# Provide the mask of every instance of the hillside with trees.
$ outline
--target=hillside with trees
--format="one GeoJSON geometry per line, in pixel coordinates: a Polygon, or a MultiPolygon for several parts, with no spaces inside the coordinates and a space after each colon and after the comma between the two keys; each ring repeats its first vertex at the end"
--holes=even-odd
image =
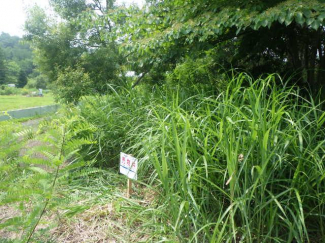
{"type": "Polygon", "coordinates": [[[1,62],[0,66],[2,66],[1,70],[1,74],[3,78],[0,78],[2,84],[8,84],[10,83],[14,84],[18,84],[19,77],[23,75],[27,76],[33,73],[35,67],[33,63],[33,55],[32,50],[27,42],[23,42],[23,39],[16,36],[11,36],[5,33],[0,33],[0,62],[1,62]]]}

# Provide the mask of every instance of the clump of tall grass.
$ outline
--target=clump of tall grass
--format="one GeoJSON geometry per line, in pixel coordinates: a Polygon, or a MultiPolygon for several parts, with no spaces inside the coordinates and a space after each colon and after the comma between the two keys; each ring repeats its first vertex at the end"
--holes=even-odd
{"type": "Polygon", "coordinates": [[[97,139],[97,145],[91,145],[88,149],[88,156],[96,159],[98,167],[112,167],[117,166],[117,164],[119,153],[123,147],[129,147],[129,142],[127,139],[127,132],[136,124],[140,124],[145,122],[144,109],[153,97],[148,94],[141,96],[140,93],[131,92],[126,89],[119,93],[118,93],[112,88],[113,91],[111,95],[105,96],[101,96],[85,97],[80,103],[79,108],[81,116],[86,118],[90,122],[98,128],[94,135],[97,139]]]}
{"type": "Polygon", "coordinates": [[[240,74],[229,81],[228,88],[217,96],[206,97],[202,94],[189,97],[182,91],[171,93],[157,91],[141,97],[135,91],[92,100],[95,110],[92,117],[86,111],[82,114],[92,120],[97,112],[102,110],[101,116],[94,121],[102,125],[102,131],[106,144],[114,143],[114,146],[104,148],[116,156],[121,148],[141,158],[142,163],[140,170],[143,179],[156,185],[161,195],[161,214],[169,228],[183,241],[208,242],[315,242],[325,238],[324,216],[325,174],[324,162],[325,158],[325,113],[312,97],[307,99],[301,96],[298,88],[279,85],[278,77],[274,75],[254,81],[248,75],[240,74]],[[108,140],[117,138],[116,142],[108,140]]]}

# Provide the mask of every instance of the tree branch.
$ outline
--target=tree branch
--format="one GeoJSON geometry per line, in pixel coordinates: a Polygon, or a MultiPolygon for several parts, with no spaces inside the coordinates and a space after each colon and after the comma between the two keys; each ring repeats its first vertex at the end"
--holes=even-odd
{"type": "Polygon", "coordinates": [[[145,71],[147,72],[142,73],[140,77],[138,77],[137,81],[132,85],[132,89],[139,84],[144,77],[149,71],[145,71]]]}

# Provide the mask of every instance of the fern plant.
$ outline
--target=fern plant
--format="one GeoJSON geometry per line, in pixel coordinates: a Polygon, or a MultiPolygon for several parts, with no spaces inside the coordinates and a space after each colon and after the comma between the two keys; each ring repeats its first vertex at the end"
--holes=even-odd
{"type": "MultiPolygon", "coordinates": [[[[82,160],[80,154],[80,149],[85,145],[93,144],[92,134],[96,129],[76,116],[70,115],[66,116],[42,122],[37,132],[33,134],[30,129],[22,130],[12,135],[12,144],[32,144],[32,147],[25,146],[29,149],[24,156],[19,156],[19,148],[16,152],[16,157],[8,158],[6,151],[10,152],[10,141],[1,144],[5,151],[0,158],[0,207],[14,208],[18,211],[17,215],[13,216],[8,219],[0,220],[0,230],[5,228],[16,232],[18,242],[30,242],[35,240],[35,233],[40,227],[44,218],[48,211],[57,207],[69,201],[69,197],[60,192],[60,188],[69,183],[72,178],[77,177],[89,172],[93,172],[89,166],[92,163],[82,160]]],[[[4,136],[0,135],[2,141],[4,136]]]]}

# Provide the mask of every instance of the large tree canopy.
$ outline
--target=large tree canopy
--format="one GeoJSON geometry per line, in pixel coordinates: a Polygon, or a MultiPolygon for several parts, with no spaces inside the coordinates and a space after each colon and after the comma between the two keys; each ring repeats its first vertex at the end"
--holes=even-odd
{"type": "MultiPolygon", "coordinates": [[[[29,11],[29,16],[25,26],[28,34],[24,37],[31,42],[36,54],[36,61],[39,66],[41,72],[47,75],[50,81],[63,86],[62,77],[66,76],[66,70],[68,70],[87,73],[92,83],[88,93],[96,92],[101,93],[107,91],[107,84],[120,84],[123,80],[120,74],[122,69],[120,67],[123,63],[123,58],[119,55],[116,38],[111,38],[115,26],[112,20],[106,16],[114,12],[114,6],[112,1],[93,1],[77,0],[73,1],[57,0],[51,0],[50,2],[56,12],[60,16],[61,21],[49,18],[41,8],[35,7],[29,11]]],[[[66,86],[73,83],[66,82],[66,86]]],[[[88,92],[84,91],[82,93],[86,94],[88,92]]]]}
{"type": "Polygon", "coordinates": [[[325,69],[324,49],[325,35],[324,27],[325,13],[325,3],[319,0],[273,0],[269,1],[255,0],[244,1],[232,0],[198,0],[194,1],[182,0],[148,0],[145,8],[116,6],[113,0],[88,0],[50,0],[52,6],[63,21],[59,22],[49,19],[41,9],[35,8],[30,11],[30,17],[26,23],[27,37],[33,44],[37,54],[36,59],[42,71],[47,74],[53,82],[69,68],[81,70],[88,74],[95,91],[102,93],[106,91],[107,84],[125,84],[125,71],[135,71],[138,77],[133,86],[143,82],[152,83],[175,82],[181,85],[186,85],[191,82],[201,83],[210,87],[217,87],[223,74],[234,68],[246,71],[257,77],[266,73],[277,73],[290,76],[292,81],[302,86],[309,86],[315,91],[324,86],[323,73],[325,69]]]}
{"type": "Polygon", "coordinates": [[[260,1],[262,0],[246,1],[229,0],[225,1],[207,0],[186,1],[166,0],[162,1],[149,1],[149,7],[131,16],[125,30],[128,35],[127,42],[125,49],[133,54],[134,62],[140,62],[148,71],[167,63],[174,65],[183,62],[185,57],[189,56],[196,58],[207,55],[207,50],[219,64],[222,64],[226,70],[230,67],[241,68],[255,75],[259,75],[266,72],[274,72],[296,74],[296,81],[299,80],[301,84],[309,84],[315,89],[324,85],[322,78],[322,72],[325,68],[324,55],[324,42],[325,38],[323,25],[325,17],[325,5],[322,1],[312,0],[260,1]]]}

